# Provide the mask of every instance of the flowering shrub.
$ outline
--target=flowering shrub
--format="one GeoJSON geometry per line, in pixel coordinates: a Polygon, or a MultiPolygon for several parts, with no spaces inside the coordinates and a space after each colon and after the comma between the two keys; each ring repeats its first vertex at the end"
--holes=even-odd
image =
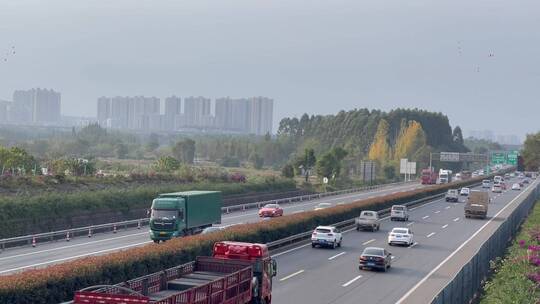
{"type": "Polygon", "coordinates": [[[535,304],[539,302],[540,296],[540,206],[536,205],[527,220],[522,227],[521,231],[517,237],[515,242],[509,249],[508,255],[498,263],[495,268],[495,273],[491,279],[484,287],[485,293],[480,303],[482,304],[499,303],[506,303],[535,304]]]}
{"type": "Polygon", "coordinates": [[[56,303],[71,299],[74,291],[91,285],[116,283],[191,261],[198,255],[209,255],[214,242],[222,240],[229,240],[265,243],[310,230],[319,225],[330,224],[356,217],[363,210],[369,209],[376,210],[387,208],[392,205],[421,198],[445,191],[449,188],[471,184],[479,180],[469,180],[457,184],[432,186],[427,188],[363,200],[318,211],[312,211],[288,215],[268,221],[234,226],[224,231],[211,234],[198,235],[170,240],[163,244],[151,244],[106,255],[88,257],[40,269],[30,270],[15,274],[0,277],[0,303],[56,303]]]}

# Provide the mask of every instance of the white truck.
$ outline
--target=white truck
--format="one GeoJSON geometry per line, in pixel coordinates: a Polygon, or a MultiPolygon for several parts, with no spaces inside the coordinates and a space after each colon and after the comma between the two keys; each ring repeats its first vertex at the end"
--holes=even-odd
{"type": "Polygon", "coordinates": [[[450,183],[452,180],[452,171],[450,170],[440,169],[439,174],[439,183],[442,184],[450,183]]]}

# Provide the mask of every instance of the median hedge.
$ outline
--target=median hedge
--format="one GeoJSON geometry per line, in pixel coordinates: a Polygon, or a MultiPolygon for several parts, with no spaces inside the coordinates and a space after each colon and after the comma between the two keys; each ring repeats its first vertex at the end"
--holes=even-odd
{"type": "Polygon", "coordinates": [[[287,179],[268,177],[245,183],[193,183],[159,186],[145,186],[132,189],[110,189],[98,191],[83,191],[69,194],[63,193],[49,193],[41,195],[25,197],[5,197],[0,199],[0,239],[10,237],[53,230],[70,228],[70,224],[74,217],[111,212],[120,212],[127,215],[131,211],[150,207],[151,200],[161,193],[200,189],[222,191],[223,194],[238,194],[254,192],[296,189],[295,181],[287,179]]]}
{"type": "Polygon", "coordinates": [[[193,260],[197,255],[209,255],[214,242],[222,240],[229,240],[265,243],[310,230],[319,225],[335,223],[356,217],[363,210],[369,209],[376,210],[387,208],[392,205],[421,198],[445,191],[446,189],[468,185],[480,180],[475,179],[448,185],[439,185],[417,190],[357,201],[350,204],[338,206],[317,212],[311,211],[289,215],[271,220],[257,223],[234,226],[222,232],[212,234],[191,236],[172,240],[162,244],[151,244],[105,255],[84,258],[40,269],[30,270],[15,274],[0,277],[0,303],[55,303],[72,299],[74,291],[91,285],[102,284],[111,284],[161,270],[193,260]]]}

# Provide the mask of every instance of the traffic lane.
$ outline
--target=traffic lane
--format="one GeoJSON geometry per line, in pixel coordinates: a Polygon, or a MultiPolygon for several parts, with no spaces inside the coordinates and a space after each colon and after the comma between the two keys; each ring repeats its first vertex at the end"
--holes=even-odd
{"type": "MultiPolygon", "coordinates": [[[[437,199],[422,205],[410,208],[409,222],[391,221],[388,216],[381,219],[381,228],[378,232],[362,231],[359,235],[363,238],[351,240],[348,233],[344,233],[344,238],[343,249],[345,250],[350,242],[359,242],[366,245],[372,245],[368,243],[373,239],[380,239],[383,235],[385,240],[389,232],[393,227],[408,227],[413,229],[414,225],[421,223],[435,227],[439,227],[437,223],[432,220],[443,217],[448,217],[448,222],[454,223],[452,220],[463,217],[464,208],[464,203],[445,202],[444,198],[437,199]]],[[[307,250],[311,250],[311,248],[303,248],[310,246],[310,242],[294,247],[291,249],[286,249],[285,252],[279,252],[276,254],[280,267],[281,271],[291,271],[296,267],[297,263],[290,263],[292,269],[286,268],[287,262],[287,258],[284,257],[282,262],[279,257],[285,254],[290,255],[302,255],[306,256],[305,252],[296,252],[300,249],[307,250]]],[[[297,260],[293,256],[291,260],[297,260]]],[[[349,229],[348,231],[354,230],[349,229]]]]}
{"type": "MultiPolygon", "coordinates": [[[[346,261],[344,265],[338,267],[334,264],[331,268],[326,269],[324,261],[309,261],[313,265],[323,265],[321,272],[303,264],[303,272],[297,277],[295,282],[291,277],[288,285],[283,288],[278,282],[274,295],[278,303],[282,293],[283,299],[294,300],[294,295],[298,294],[298,301],[302,300],[315,303],[331,303],[338,298],[340,303],[347,298],[341,299],[349,290],[341,291],[335,282],[340,280],[344,281],[341,287],[369,285],[369,288],[363,288],[362,301],[367,291],[374,296],[366,303],[376,303],[380,301],[392,303],[392,299],[388,301],[386,299],[394,298],[405,293],[407,289],[398,287],[405,281],[411,281],[411,286],[425,274],[431,270],[433,265],[444,259],[451,250],[458,247],[463,238],[459,237],[471,233],[480,228],[484,221],[474,221],[464,224],[459,222],[463,216],[463,208],[463,204],[457,203],[446,203],[445,208],[438,208],[449,212],[437,212],[432,208],[424,208],[424,214],[432,212],[437,215],[424,219],[415,215],[415,226],[414,230],[416,241],[420,243],[413,248],[399,247],[389,247],[386,243],[386,233],[367,246],[378,246],[388,248],[395,256],[394,267],[399,270],[392,269],[393,275],[384,274],[384,281],[380,282],[376,278],[371,286],[370,278],[379,274],[370,272],[363,274],[358,274],[356,270],[359,254],[366,246],[356,246],[343,255],[339,257],[339,261],[346,261]],[[375,292],[383,286],[392,286],[392,281],[386,281],[391,278],[396,281],[395,288],[396,292],[388,292],[387,288],[383,288],[380,293],[375,292]],[[308,297],[313,296],[312,299],[305,300],[304,282],[310,282],[308,297]],[[445,234],[446,239],[454,240],[454,242],[441,242],[438,238],[445,234]],[[412,261],[399,261],[405,260],[412,255],[412,261]],[[312,281],[318,281],[318,285],[312,286],[312,281]],[[447,229],[443,233],[436,229],[447,229]],[[347,254],[352,251],[357,253],[352,255],[347,254]],[[401,264],[413,267],[402,267],[401,264]],[[342,275],[348,273],[348,278],[342,275]],[[333,273],[338,275],[329,275],[333,273]],[[435,233],[428,237],[431,233],[435,233]]],[[[345,239],[355,244],[359,243],[353,236],[345,239]]],[[[351,299],[351,303],[357,303],[359,298],[357,294],[351,299]]],[[[288,271],[282,267],[280,262],[280,269],[284,275],[288,271]]],[[[492,208],[492,213],[497,212],[502,206],[498,208],[492,208]]],[[[389,226],[402,226],[396,222],[389,226]]],[[[336,264],[338,259],[331,261],[336,264]]],[[[344,246],[343,251],[349,250],[344,246]]],[[[308,253],[301,255],[307,257],[308,253]]]]}
{"type": "Polygon", "coordinates": [[[18,250],[10,250],[0,255],[0,275],[2,275],[31,268],[42,267],[80,257],[91,255],[100,255],[110,253],[114,251],[123,250],[134,247],[149,244],[148,231],[143,231],[139,230],[137,234],[125,234],[120,231],[112,237],[105,235],[96,235],[91,238],[80,238],[72,239],[70,242],[62,241],[40,244],[36,247],[25,247],[18,250]]]}
{"type": "MultiPolygon", "coordinates": [[[[382,285],[388,287],[389,292],[383,292],[379,293],[371,292],[365,297],[361,298],[369,303],[395,303],[428,273],[450,255],[455,250],[465,242],[477,231],[484,226],[487,220],[475,219],[462,219],[454,225],[450,225],[444,232],[425,241],[425,244],[417,246],[413,252],[407,252],[401,256],[397,263],[391,271],[400,276],[397,280],[393,275],[389,276],[380,276],[374,277],[370,280],[365,282],[360,289],[344,297],[340,303],[356,303],[359,295],[364,290],[375,290],[382,285]],[[414,274],[420,274],[420,276],[414,274]]],[[[491,206],[491,211],[488,210],[489,218],[491,218],[517,197],[519,193],[505,192],[504,197],[497,205],[491,206]]]]}
{"type": "MultiPolygon", "coordinates": [[[[341,204],[348,204],[359,200],[399,193],[422,188],[426,186],[415,183],[416,184],[409,184],[396,187],[392,187],[385,189],[378,189],[370,191],[338,196],[327,197],[306,202],[299,202],[280,205],[284,210],[284,215],[288,215],[307,211],[311,211],[320,203],[330,203],[334,206],[341,204]]],[[[241,223],[247,223],[256,222],[264,220],[258,216],[258,210],[251,209],[239,214],[228,214],[223,216],[221,226],[231,225],[241,223]]]]}
{"type": "MultiPolygon", "coordinates": [[[[96,234],[91,238],[87,238],[81,237],[72,239],[70,243],[62,241],[38,244],[38,248],[28,247],[22,247],[6,251],[0,258],[0,274],[6,274],[30,268],[41,267],[81,257],[93,255],[100,255],[135,247],[141,246],[150,243],[148,232],[147,226],[143,231],[135,228],[126,230],[119,230],[117,234],[109,233],[96,234]]],[[[352,202],[362,198],[374,195],[385,195],[389,192],[405,191],[411,189],[419,187],[419,184],[407,184],[396,187],[390,186],[385,189],[379,189],[355,194],[344,195],[336,197],[329,197],[299,205],[286,207],[291,209],[309,206],[312,208],[321,201],[335,200],[352,202]]],[[[243,216],[238,216],[234,213],[223,216],[225,223],[230,219],[229,224],[239,224],[243,216]]],[[[245,222],[260,220],[256,212],[246,215],[253,219],[245,220],[245,222]]]]}
{"type": "MultiPolygon", "coordinates": [[[[485,224],[487,220],[473,219],[465,219],[461,208],[455,208],[461,213],[452,215],[445,220],[452,225],[438,221],[439,229],[435,227],[416,228],[416,238],[418,245],[411,249],[385,246],[398,257],[389,273],[382,274],[376,273],[377,276],[371,276],[359,285],[357,290],[342,297],[339,303],[357,303],[359,293],[363,295],[362,300],[368,303],[394,303],[445,258],[485,224]],[[366,289],[371,291],[367,294],[363,293],[366,289]],[[382,291],[381,286],[386,286],[382,291]],[[459,219],[456,223],[453,219],[459,219]],[[420,231],[421,237],[417,237],[420,231]],[[431,233],[435,234],[427,238],[431,233]]],[[[490,217],[498,212],[518,194],[509,194],[496,206],[491,206],[490,217]]]]}
{"type": "MultiPolygon", "coordinates": [[[[358,270],[358,258],[364,248],[369,246],[388,247],[386,243],[388,233],[392,228],[406,226],[407,222],[394,222],[385,220],[380,232],[351,232],[344,235],[344,246],[338,250],[313,249],[309,247],[302,250],[304,252],[295,252],[291,260],[277,258],[280,274],[275,284],[274,297],[277,303],[291,303],[297,301],[308,303],[332,303],[339,300],[344,294],[376,274],[368,272],[364,273],[358,270]],[[301,270],[305,270],[300,274],[284,281],[278,280],[283,277],[287,277],[289,273],[295,273],[301,270]],[[332,256],[337,256],[335,259],[329,260],[332,256]],[[304,285],[309,282],[309,289],[304,285]],[[347,252],[339,256],[340,252],[347,252]]],[[[440,200],[433,204],[411,211],[411,218],[417,223],[426,226],[425,233],[432,230],[433,219],[421,220],[424,214],[432,214],[439,209],[450,211],[441,207],[448,204],[440,200]]],[[[391,247],[390,251],[394,253],[395,261],[399,260],[403,252],[414,250],[406,247],[391,247]]],[[[404,275],[410,275],[416,270],[408,270],[404,275]]],[[[448,220],[456,215],[450,214],[448,220]]],[[[451,208],[452,212],[458,208],[451,208]]],[[[421,230],[416,234],[422,234],[421,230]]]]}

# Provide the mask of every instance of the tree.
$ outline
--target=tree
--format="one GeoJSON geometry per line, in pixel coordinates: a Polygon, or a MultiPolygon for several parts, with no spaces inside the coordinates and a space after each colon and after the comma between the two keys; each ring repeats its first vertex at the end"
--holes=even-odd
{"type": "Polygon", "coordinates": [[[395,166],[391,165],[386,165],[383,169],[384,175],[387,180],[391,180],[395,179],[396,175],[396,170],[395,166]]]}
{"type": "Polygon", "coordinates": [[[121,142],[117,144],[115,150],[116,157],[120,159],[125,159],[128,153],[129,152],[127,146],[123,143],[121,142]]]}
{"type": "Polygon", "coordinates": [[[281,173],[283,177],[289,178],[293,178],[294,176],[294,169],[292,165],[291,164],[287,164],[283,166],[282,169],[281,173]]]}
{"type": "Polygon", "coordinates": [[[341,172],[343,159],[348,155],[347,151],[340,147],[337,147],[326,153],[321,157],[317,163],[317,173],[319,177],[335,178],[339,176],[341,172]]]}
{"type": "Polygon", "coordinates": [[[149,152],[151,152],[155,150],[159,147],[159,137],[157,134],[153,133],[151,133],[149,137],[149,140],[146,145],[146,150],[149,152]]]}
{"type": "Polygon", "coordinates": [[[389,130],[389,125],[387,121],[382,118],[379,122],[376,133],[368,153],[368,157],[370,160],[374,160],[378,162],[382,167],[390,158],[390,152],[391,154],[390,146],[388,142],[389,130]]]}
{"type": "Polygon", "coordinates": [[[522,153],[523,160],[526,170],[533,171],[538,171],[540,167],[540,132],[534,134],[528,134],[524,143],[524,147],[522,153]]]}
{"type": "Polygon", "coordinates": [[[461,128],[458,126],[456,126],[453,131],[452,133],[452,137],[453,141],[456,145],[462,146],[464,145],[464,141],[461,128]]]}
{"type": "Polygon", "coordinates": [[[426,146],[426,139],[425,134],[419,122],[413,121],[409,121],[408,124],[404,124],[401,131],[399,136],[398,136],[394,150],[394,159],[398,161],[403,158],[407,158],[411,159],[422,149],[426,146]]]}
{"type": "Polygon", "coordinates": [[[179,161],[183,163],[193,164],[195,155],[195,141],[191,139],[186,139],[182,141],[179,141],[173,146],[172,151],[174,157],[179,161]]]}
{"type": "Polygon", "coordinates": [[[156,161],[155,166],[156,170],[168,172],[176,170],[180,168],[180,162],[176,159],[174,157],[168,156],[165,156],[161,157],[156,161]]]}
{"type": "Polygon", "coordinates": [[[315,154],[314,149],[310,148],[306,148],[304,151],[303,155],[302,155],[296,159],[295,164],[295,169],[299,170],[302,169],[305,177],[305,181],[308,182],[309,178],[309,174],[312,169],[316,165],[317,161],[315,154]]]}
{"type": "Polygon", "coordinates": [[[3,170],[11,169],[13,171],[17,170],[23,174],[28,171],[32,170],[37,164],[37,163],[33,156],[27,153],[27,151],[19,147],[13,147],[9,149],[3,148],[5,147],[0,147],[0,165],[3,170]]]}
{"type": "Polygon", "coordinates": [[[260,169],[263,167],[264,161],[264,160],[257,152],[253,151],[250,155],[248,160],[250,161],[255,169],[260,169]]]}

